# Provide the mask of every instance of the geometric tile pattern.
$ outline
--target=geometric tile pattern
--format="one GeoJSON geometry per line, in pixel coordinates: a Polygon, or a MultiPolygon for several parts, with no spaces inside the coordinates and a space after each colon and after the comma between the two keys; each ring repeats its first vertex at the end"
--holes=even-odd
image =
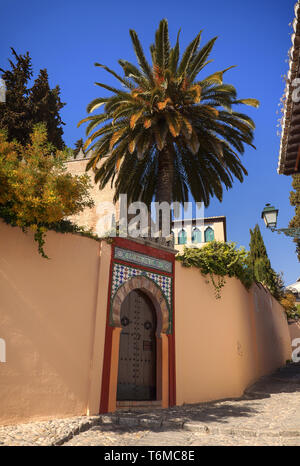
{"type": "Polygon", "coordinates": [[[128,266],[122,264],[114,263],[113,268],[112,277],[112,281],[111,298],[113,298],[119,287],[129,279],[135,276],[142,275],[146,276],[155,282],[159,286],[163,293],[169,305],[169,308],[172,309],[172,278],[167,276],[150,272],[136,268],[128,266]]]}

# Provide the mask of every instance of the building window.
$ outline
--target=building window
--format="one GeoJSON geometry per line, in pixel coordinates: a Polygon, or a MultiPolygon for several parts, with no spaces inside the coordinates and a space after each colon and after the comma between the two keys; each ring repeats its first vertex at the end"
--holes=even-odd
{"type": "Polygon", "coordinates": [[[186,231],[182,229],[178,234],[178,243],[179,245],[186,244],[187,242],[187,235],[186,231]]]}
{"type": "Polygon", "coordinates": [[[209,242],[214,240],[214,230],[210,227],[208,227],[205,231],[205,235],[204,233],[205,238],[205,242],[209,242]]]}
{"type": "Polygon", "coordinates": [[[198,228],[194,227],[196,228],[193,228],[192,235],[192,243],[201,243],[202,239],[201,238],[201,232],[198,228]]]}

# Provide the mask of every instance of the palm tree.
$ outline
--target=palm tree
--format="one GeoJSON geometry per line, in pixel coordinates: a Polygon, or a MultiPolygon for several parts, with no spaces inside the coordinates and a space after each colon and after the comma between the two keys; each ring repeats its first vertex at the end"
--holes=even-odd
{"type": "Polygon", "coordinates": [[[155,43],[150,47],[152,66],[147,62],[136,32],[130,29],[130,34],[139,67],[125,60],[118,60],[124,72],[123,77],[102,64],[94,63],[112,74],[122,85],[122,89],[112,87],[102,83],[95,84],[111,92],[112,96],[95,98],[87,107],[87,112],[92,113],[104,104],[104,113],[89,116],[78,123],[88,122],[86,148],[92,144],[93,155],[87,165],[87,170],[92,169],[95,174],[95,181],[102,190],[109,181],[115,182],[115,200],[119,199],[119,194],[126,193],[130,202],[140,200],[149,205],[154,197],[157,202],[188,201],[189,190],[196,201],[203,201],[206,207],[214,194],[221,202],[224,185],[227,189],[232,187],[234,176],[241,182],[247,173],[238,155],[243,153],[245,144],[252,146],[254,123],[250,117],[232,109],[240,104],[258,107],[258,101],[254,99],[238,100],[234,86],[223,83],[223,74],[232,67],[216,72],[205,78],[197,80],[198,75],[210,61],[208,57],[217,38],[212,39],[200,49],[201,31],[188,46],[180,59],[179,32],[175,46],[170,48],[167,19],[160,22],[155,35],[155,43]]]}

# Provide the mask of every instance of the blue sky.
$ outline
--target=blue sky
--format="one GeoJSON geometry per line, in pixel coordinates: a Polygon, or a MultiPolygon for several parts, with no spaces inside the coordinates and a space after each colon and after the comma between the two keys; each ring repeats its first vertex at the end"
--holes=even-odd
{"type": "Polygon", "coordinates": [[[300,267],[295,254],[295,247],[291,239],[266,230],[260,216],[265,203],[269,202],[279,208],[278,227],[286,227],[295,210],[289,204],[289,193],[291,189],[291,178],[276,173],[280,140],[277,131],[279,102],[284,90],[283,76],[288,70],[287,56],[291,43],[291,23],[294,17],[294,0],[215,0],[210,2],[199,0],[182,1],[172,0],[145,2],[138,1],[64,0],[10,0],[6,2],[1,0],[0,67],[6,68],[12,45],[18,53],[30,52],[36,77],[40,68],[47,68],[51,86],[60,85],[62,99],[67,104],[61,113],[64,123],[64,139],[67,145],[73,146],[75,141],[84,136],[84,128],[77,129],[77,122],[86,115],[85,108],[92,99],[100,95],[101,90],[94,85],[95,80],[113,84],[113,78],[103,70],[93,66],[96,61],[119,70],[118,59],[135,60],[128,29],[135,28],[147,52],[154,38],[154,33],[161,18],[168,18],[171,42],[175,41],[178,29],[181,28],[181,51],[203,28],[202,43],[217,35],[218,39],[211,56],[214,61],[207,69],[208,74],[232,65],[238,65],[224,76],[226,81],[236,86],[240,98],[254,97],[261,101],[260,109],[246,109],[256,122],[255,143],[257,150],[247,149],[243,157],[243,162],[249,174],[242,185],[237,180],[232,189],[224,192],[223,203],[213,199],[205,216],[223,215],[227,216],[227,229],[228,239],[248,248],[250,236],[249,229],[259,223],[273,268],[277,271],[283,271],[286,284],[294,282],[300,274],[300,267]]]}

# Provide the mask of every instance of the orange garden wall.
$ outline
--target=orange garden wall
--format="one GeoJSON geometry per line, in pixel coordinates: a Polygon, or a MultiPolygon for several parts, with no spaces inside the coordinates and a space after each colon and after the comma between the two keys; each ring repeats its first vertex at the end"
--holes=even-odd
{"type": "Polygon", "coordinates": [[[25,234],[18,228],[13,228],[0,222],[0,337],[6,341],[6,363],[0,363],[0,423],[10,423],[33,419],[86,414],[87,410],[98,412],[101,378],[110,256],[110,247],[106,242],[99,243],[93,240],[70,234],[48,233],[45,248],[50,260],[43,259],[37,252],[37,246],[31,233],[25,234]]]}
{"type": "Polygon", "coordinates": [[[289,325],[289,329],[291,340],[293,340],[297,338],[300,338],[300,320],[296,321],[291,319],[288,323],[289,325]]]}
{"type": "Polygon", "coordinates": [[[283,309],[273,297],[261,286],[254,285],[249,293],[236,278],[227,278],[225,287],[221,290],[221,299],[215,299],[213,285],[200,274],[199,270],[194,268],[184,268],[180,263],[176,263],[175,277],[176,361],[176,382],[177,404],[198,402],[240,396],[246,387],[260,377],[285,364],[291,355],[291,347],[287,322],[283,309]]]}
{"type": "MultiPolygon", "coordinates": [[[[0,222],[0,338],[6,341],[6,363],[0,362],[0,425],[31,420],[99,413],[111,256],[111,246],[105,242],[97,242],[91,239],[69,234],[48,233],[45,248],[50,260],[43,259],[38,253],[32,233],[23,234],[19,228],[13,228],[0,222]]],[[[196,269],[186,269],[176,262],[175,273],[175,318],[176,404],[199,402],[241,395],[245,387],[261,376],[284,364],[292,356],[287,322],[281,306],[261,287],[255,286],[248,293],[237,279],[228,279],[221,293],[222,299],[216,300],[213,287],[196,269]]]]}

